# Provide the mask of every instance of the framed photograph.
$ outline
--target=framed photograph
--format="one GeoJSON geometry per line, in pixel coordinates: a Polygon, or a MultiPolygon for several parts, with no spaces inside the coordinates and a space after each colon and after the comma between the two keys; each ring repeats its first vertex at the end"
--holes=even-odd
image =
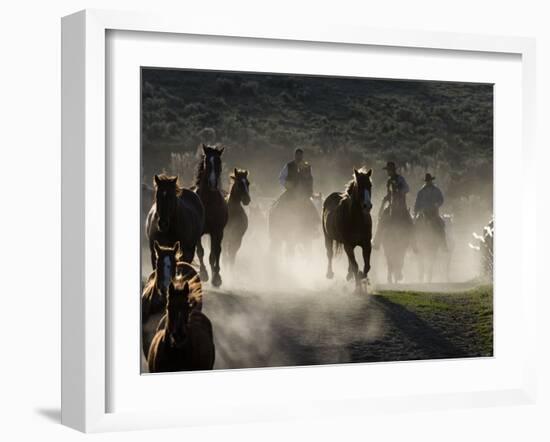
{"type": "Polygon", "coordinates": [[[105,11],[82,11],[62,20],[62,353],[62,423],[85,432],[358,414],[383,411],[469,407],[532,402],[536,391],[533,362],[535,323],[534,228],[536,190],[525,185],[534,161],[534,40],[521,38],[358,29],[333,25],[284,30],[246,23],[217,23],[105,11]]]}

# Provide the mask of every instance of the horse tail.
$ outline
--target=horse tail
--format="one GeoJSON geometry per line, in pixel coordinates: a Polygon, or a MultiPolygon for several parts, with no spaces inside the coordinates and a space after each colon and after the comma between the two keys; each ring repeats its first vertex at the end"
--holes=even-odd
{"type": "MultiPolygon", "coordinates": [[[[330,239],[329,233],[327,230],[327,218],[330,213],[336,210],[341,200],[341,195],[337,192],[333,192],[325,199],[323,203],[322,216],[322,226],[324,235],[326,239],[330,239]]],[[[332,243],[333,252],[334,256],[338,256],[341,252],[344,245],[334,239],[331,239],[332,243]]]]}
{"type": "MultiPolygon", "coordinates": [[[[332,239],[332,244],[333,252],[334,256],[339,256],[342,251],[343,248],[343,244],[339,242],[334,239],[332,239]]],[[[323,233],[326,240],[328,237],[328,232],[326,228],[325,215],[327,213],[325,207],[323,207],[323,217],[321,225],[322,223],[323,233]]]]}

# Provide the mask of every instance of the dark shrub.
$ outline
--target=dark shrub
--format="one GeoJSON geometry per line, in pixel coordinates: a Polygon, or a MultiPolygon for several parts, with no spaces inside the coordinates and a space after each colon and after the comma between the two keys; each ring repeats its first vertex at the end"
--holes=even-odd
{"type": "Polygon", "coordinates": [[[246,96],[257,96],[259,88],[259,86],[258,82],[254,81],[246,81],[241,84],[240,89],[242,94],[246,96]]]}
{"type": "Polygon", "coordinates": [[[234,94],[236,90],[236,86],[234,81],[230,79],[222,77],[221,77],[216,80],[216,90],[219,95],[223,95],[228,96],[234,95],[234,94]]]}

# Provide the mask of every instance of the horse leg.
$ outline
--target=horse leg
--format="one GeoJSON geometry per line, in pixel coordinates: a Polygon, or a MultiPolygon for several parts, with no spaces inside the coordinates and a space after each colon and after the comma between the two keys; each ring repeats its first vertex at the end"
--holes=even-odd
{"type": "Polygon", "coordinates": [[[393,270],[392,257],[390,253],[388,252],[386,252],[387,274],[387,282],[388,284],[392,284],[393,282],[393,270]]]}
{"type": "Polygon", "coordinates": [[[344,248],[348,258],[348,273],[347,278],[348,282],[353,276],[356,281],[356,286],[358,282],[358,266],[357,262],[355,258],[354,250],[354,246],[345,243],[344,248]]]}
{"type": "Polygon", "coordinates": [[[222,280],[220,274],[220,258],[222,249],[221,245],[223,237],[223,234],[219,234],[211,234],[211,249],[209,259],[212,275],[212,282],[213,286],[218,287],[222,285],[222,280]]]}
{"type": "Polygon", "coordinates": [[[228,250],[228,262],[231,269],[235,266],[237,252],[240,246],[236,243],[231,243],[230,248],[230,250],[228,250]]]}
{"type": "Polygon", "coordinates": [[[348,258],[348,271],[346,277],[346,281],[350,281],[354,276],[354,272],[353,267],[351,263],[348,258]]]}
{"type": "Polygon", "coordinates": [[[229,268],[232,270],[235,264],[236,255],[236,251],[232,246],[229,251],[228,249],[227,256],[227,260],[229,268]]]}
{"type": "Polygon", "coordinates": [[[332,239],[329,239],[325,234],[325,239],[326,255],[328,260],[326,276],[328,279],[332,279],[334,276],[332,265],[333,251],[333,243],[332,239]]]}
{"type": "Polygon", "coordinates": [[[235,265],[236,260],[236,256],[241,247],[242,243],[242,238],[244,237],[240,236],[242,237],[237,238],[234,244],[233,245],[233,250],[230,252],[231,258],[230,262],[232,267],[235,265]]]}
{"type": "Polygon", "coordinates": [[[362,245],[362,252],[364,263],[364,265],[362,277],[363,279],[367,279],[368,273],[370,270],[370,263],[371,251],[372,249],[370,241],[362,245]]]}
{"type": "Polygon", "coordinates": [[[396,259],[396,261],[394,270],[395,282],[399,282],[403,280],[403,274],[404,258],[405,250],[403,250],[401,254],[401,250],[399,254],[399,255],[396,259]]]}
{"type": "Polygon", "coordinates": [[[232,270],[234,263],[234,245],[232,240],[226,236],[223,242],[222,249],[223,247],[223,251],[222,253],[224,265],[226,267],[230,270],[232,270]]]}
{"type": "Polygon", "coordinates": [[[417,257],[418,269],[418,279],[420,283],[422,283],[424,279],[424,265],[423,254],[420,252],[417,257]]]}
{"type": "Polygon", "coordinates": [[[435,259],[436,253],[433,251],[431,251],[429,257],[428,267],[427,276],[427,283],[431,283],[433,279],[433,272],[435,263],[435,259]]]}
{"type": "Polygon", "coordinates": [[[445,271],[446,281],[449,282],[451,281],[450,275],[451,277],[451,250],[448,248],[446,252],[444,252],[445,258],[445,271]]]}
{"type": "Polygon", "coordinates": [[[199,275],[200,279],[204,282],[207,282],[209,278],[207,270],[204,264],[204,250],[202,244],[202,240],[200,237],[197,246],[197,255],[199,259],[200,267],[199,275]]]}

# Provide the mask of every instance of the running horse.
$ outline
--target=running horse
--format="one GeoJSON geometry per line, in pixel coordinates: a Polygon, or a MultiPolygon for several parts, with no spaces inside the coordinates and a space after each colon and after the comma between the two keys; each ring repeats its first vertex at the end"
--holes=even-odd
{"type": "MultiPolygon", "coordinates": [[[[220,273],[220,260],[222,249],[222,245],[224,230],[228,220],[228,209],[226,200],[219,186],[222,167],[222,163],[221,159],[224,149],[223,147],[219,149],[215,147],[202,144],[202,152],[201,159],[198,166],[195,186],[194,190],[201,200],[205,210],[205,220],[202,235],[206,234],[210,235],[210,254],[209,259],[212,275],[212,286],[219,287],[222,283],[222,279],[220,273]]],[[[200,238],[197,245],[197,253],[200,263],[200,277],[202,281],[208,281],[209,276],[206,268],[204,264],[204,250],[200,238]]]]}
{"type": "Polygon", "coordinates": [[[249,190],[250,184],[248,177],[248,171],[235,168],[230,178],[232,183],[229,193],[226,199],[228,207],[228,221],[225,228],[223,249],[225,258],[230,266],[234,265],[237,253],[241,246],[243,237],[248,228],[248,217],[243,207],[249,205],[251,201],[249,190]]]}
{"type": "Polygon", "coordinates": [[[450,257],[446,237],[445,221],[441,218],[437,209],[426,209],[419,212],[414,223],[414,232],[418,250],[419,275],[421,282],[432,282],[436,259],[440,252],[444,255],[446,264],[444,270],[448,279],[448,262],[450,257]]]}
{"type": "Polygon", "coordinates": [[[326,276],[331,280],[334,275],[332,265],[332,261],[336,247],[336,252],[342,245],[348,258],[348,269],[347,280],[355,278],[356,291],[361,291],[361,280],[366,279],[370,268],[372,229],[372,219],[370,214],[372,207],[372,183],[371,179],[372,169],[367,171],[354,169],[353,178],[348,184],[343,193],[335,192],[330,194],[323,202],[322,221],[326,252],[328,261],[326,276]],[[355,247],[361,247],[363,256],[363,270],[359,272],[359,267],[355,257],[355,247]]]}
{"type": "Polygon", "coordinates": [[[385,223],[381,237],[381,244],[386,258],[387,266],[387,283],[397,283],[403,280],[403,275],[404,259],[408,248],[412,246],[416,252],[413,223],[403,194],[398,191],[396,182],[392,182],[389,189],[390,193],[389,206],[385,213],[383,207],[380,208],[379,221],[385,223]],[[388,214],[383,217],[384,213],[388,214]]]}
{"type": "Polygon", "coordinates": [[[181,250],[182,260],[192,262],[198,244],[203,230],[204,220],[204,208],[199,197],[193,191],[178,186],[178,176],[162,175],[154,175],[154,201],[146,219],[146,232],[149,243],[151,258],[151,264],[154,270],[156,262],[156,256],[154,248],[155,241],[164,246],[171,247],[179,241],[181,250]]]}
{"type": "Polygon", "coordinates": [[[212,325],[209,319],[194,306],[202,296],[202,290],[200,281],[189,281],[185,278],[176,279],[169,284],[165,314],[152,341],[147,358],[149,372],[153,373],[195,370],[213,370],[215,358],[215,350],[212,325]]]}
{"type": "Polygon", "coordinates": [[[272,252],[278,253],[284,245],[287,253],[291,254],[299,248],[307,255],[311,252],[311,241],[318,235],[320,222],[319,215],[311,199],[313,191],[313,178],[311,174],[311,169],[308,165],[297,171],[296,185],[292,188],[286,189],[274,203],[269,212],[268,221],[270,241],[272,252]]]}
{"type": "Polygon", "coordinates": [[[176,275],[177,266],[182,257],[179,241],[175,243],[173,247],[164,247],[154,240],[155,265],[153,266],[154,270],[150,275],[143,288],[141,299],[142,341],[144,355],[147,355],[151,341],[165,309],[168,288],[172,280],[176,275]]]}

